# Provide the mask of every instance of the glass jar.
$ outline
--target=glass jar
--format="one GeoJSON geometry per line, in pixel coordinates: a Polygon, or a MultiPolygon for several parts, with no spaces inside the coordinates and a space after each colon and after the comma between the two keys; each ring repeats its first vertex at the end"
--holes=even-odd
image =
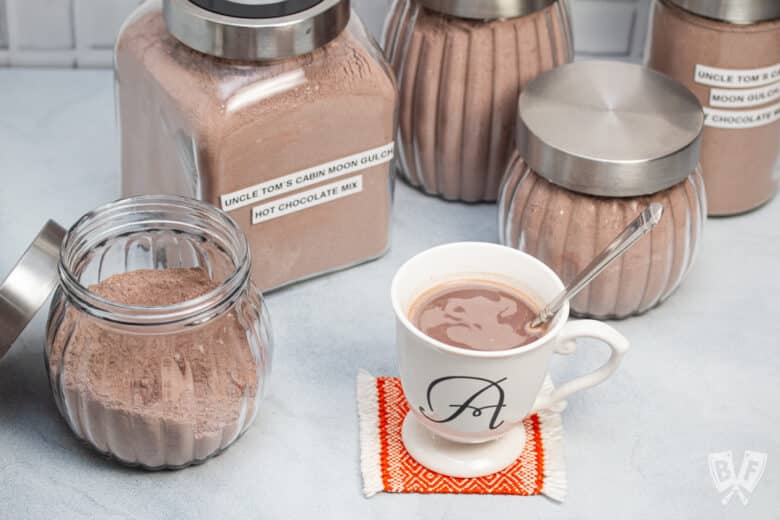
{"type": "Polygon", "coordinates": [[[733,215],[757,208],[772,198],[776,191],[780,153],[780,2],[773,0],[654,0],[647,56],[648,66],[681,82],[693,92],[704,106],[705,126],[703,138],[702,161],[710,215],[733,215]]]}
{"type": "Polygon", "coordinates": [[[178,194],[207,201],[230,213],[247,235],[254,259],[253,278],[263,291],[377,258],[388,250],[394,175],[393,160],[397,94],[392,74],[381,53],[347,0],[281,0],[265,2],[186,0],[149,0],[139,7],[122,28],[116,47],[116,83],[122,154],[122,191],[125,197],[142,194],[178,194]]]}
{"type": "Polygon", "coordinates": [[[387,19],[384,38],[385,52],[397,76],[400,89],[400,124],[397,138],[400,172],[411,185],[446,199],[472,202],[496,200],[501,179],[512,151],[517,98],[524,86],[542,72],[573,60],[573,49],[568,10],[565,0],[543,0],[531,2],[452,0],[396,0],[387,19]]]}
{"type": "MultiPolygon", "coordinates": [[[[270,370],[272,347],[269,319],[263,299],[250,280],[251,256],[245,237],[233,220],[212,206],[194,200],[168,196],[152,196],[127,199],[104,206],[82,217],[63,238],[51,221],[36,241],[47,235],[45,251],[44,259],[60,258],[56,270],[35,260],[28,251],[19,265],[31,275],[22,281],[16,268],[2,289],[13,286],[37,293],[53,279],[57,286],[50,308],[46,337],[45,362],[56,406],[72,431],[92,448],[123,463],[148,469],[178,468],[205,461],[230,446],[254,421],[270,370]],[[197,280],[197,295],[188,299],[178,298],[197,280]],[[171,302],[147,304],[154,292],[171,302]]],[[[35,311],[31,310],[16,323],[26,324],[35,311]]]]}
{"type": "Polygon", "coordinates": [[[499,208],[500,242],[532,254],[552,268],[568,285],[642,210],[655,201],[664,205],[664,214],[657,227],[602,273],[570,303],[576,315],[605,319],[626,317],[644,312],[665,300],[681,283],[696,257],[706,216],[706,195],[698,163],[703,116],[701,106],[687,89],[670,79],[636,65],[601,62],[584,62],[565,66],[544,75],[528,86],[519,101],[517,147],[502,186],[499,208]]]}

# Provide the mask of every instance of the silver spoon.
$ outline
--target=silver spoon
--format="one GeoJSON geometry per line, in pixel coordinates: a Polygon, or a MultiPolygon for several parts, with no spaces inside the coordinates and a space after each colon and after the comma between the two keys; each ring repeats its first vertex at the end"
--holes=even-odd
{"type": "Polygon", "coordinates": [[[660,221],[664,212],[664,204],[652,203],[633,221],[598,255],[580,273],[555,299],[544,308],[530,325],[531,328],[538,328],[552,318],[566,302],[573,298],[609,265],[623,254],[641,238],[651,231],[660,221]]]}

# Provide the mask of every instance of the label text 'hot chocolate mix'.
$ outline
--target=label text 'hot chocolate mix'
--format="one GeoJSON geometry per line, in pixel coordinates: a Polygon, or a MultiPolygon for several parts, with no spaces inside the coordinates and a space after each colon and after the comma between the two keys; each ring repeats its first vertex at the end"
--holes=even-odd
{"type": "MultiPolygon", "coordinates": [[[[293,173],[231,193],[221,195],[221,206],[223,211],[231,211],[286,193],[300,189],[334,178],[352,173],[391,161],[394,156],[394,142],[386,145],[293,173]]],[[[255,211],[253,211],[253,223],[255,223],[255,211]]]]}
{"type": "Polygon", "coordinates": [[[253,208],[252,213],[252,224],[258,224],[338,199],[362,192],[363,188],[363,175],[352,177],[276,200],[253,208]]]}

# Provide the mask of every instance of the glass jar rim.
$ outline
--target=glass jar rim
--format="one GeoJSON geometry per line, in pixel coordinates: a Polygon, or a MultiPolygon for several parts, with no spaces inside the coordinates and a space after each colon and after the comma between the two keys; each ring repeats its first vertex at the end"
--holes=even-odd
{"type": "Polygon", "coordinates": [[[180,196],[166,195],[147,195],[121,199],[99,207],[78,219],[68,231],[61,245],[58,267],[61,288],[78,308],[101,320],[123,325],[160,326],[179,324],[200,324],[222,314],[231,308],[249,281],[251,266],[251,255],[245,235],[230,216],[208,203],[180,196]],[[230,249],[233,270],[217,287],[198,297],[173,304],[158,306],[146,306],[123,304],[107,299],[93,292],[78,279],[73,268],[96,245],[108,239],[141,229],[156,230],[161,224],[180,232],[195,231],[217,238],[224,249],[230,249]],[[162,210],[181,214],[181,218],[161,217],[162,210]],[[120,217],[129,219],[122,223],[120,217]]]}
{"type": "Polygon", "coordinates": [[[230,0],[209,3],[211,8],[206,7],[206,3],[189,0],[163,0],[162,11],[168,32],[187,47],[208,55],[220,58],[250,61],[260,61],[286,59],[307,54],[325,45],[340,35],[347,26],[351,16],[351,0],[320,0],[306,7],[306,2],[300,5],[305,8],[287,14],[269,17],[256,15],[263,11],[270,12],[290,1],[266,2],[259,6],[230,0]]]}

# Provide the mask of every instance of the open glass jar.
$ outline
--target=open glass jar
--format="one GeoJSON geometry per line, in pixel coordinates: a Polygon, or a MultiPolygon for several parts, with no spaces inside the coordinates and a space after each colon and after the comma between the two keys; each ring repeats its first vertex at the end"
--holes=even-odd
{"type": "Polygon", "coordinates": [[[47,294],[52,283],[57,286],[48,317],[45,362],[58,410],[76,435],[91,447],[126,464],[152,469],[177,468],[204,461],[230,446],[254,421],[270,370],[272,346],[268,314],[262,298],[250,280],[251,256],[244,236],[233,220],[212,206],[194,200],[167,196],[130,198],[109,204],[83,216],[64,236],[51,221],[2,286],[0,315],[13,306],[28,309],[15,318],[16,330],[5,329],[0,342],[9,345],[35,312],[35,306],[17,305],[26,285],[32,294],[47,294]],[[58,257],[57,263],[39,261],[58,257]],[[19,277],[21,272],[33,273],[31,277],[19,277]]]}
{"type": "Polygon", "coordinates": [[[501,179],[512,151],[517,98],[524,86],[540,73],[573,60],[573,43],[566,0],[395,0],[386,22],[384,41],[385,52],[397,76],[400,90],[400,121],[398,137],[400,172],[411,185],[446,199],[473,202],[496,200],[501,179]]]}
{"type": "Polygon", "coordinates": [[[705,192],[698,163],[703,119],[702,109],[695,97],[679,83],[640,66],[614,62],[581,62],[557,68],[532,82],[520,97],[518,113],[517,150],[503,181],[499,208],[500,240],[535,256],[552,268],[568,285],[615,236],[652,202],[663,204],[665,214],[655,229],[604,271],[570,303],[576,315],[601,318],[622,318],[644,312],[663,301],[681,284],[696,256],[706,215],[705,192]]]}

